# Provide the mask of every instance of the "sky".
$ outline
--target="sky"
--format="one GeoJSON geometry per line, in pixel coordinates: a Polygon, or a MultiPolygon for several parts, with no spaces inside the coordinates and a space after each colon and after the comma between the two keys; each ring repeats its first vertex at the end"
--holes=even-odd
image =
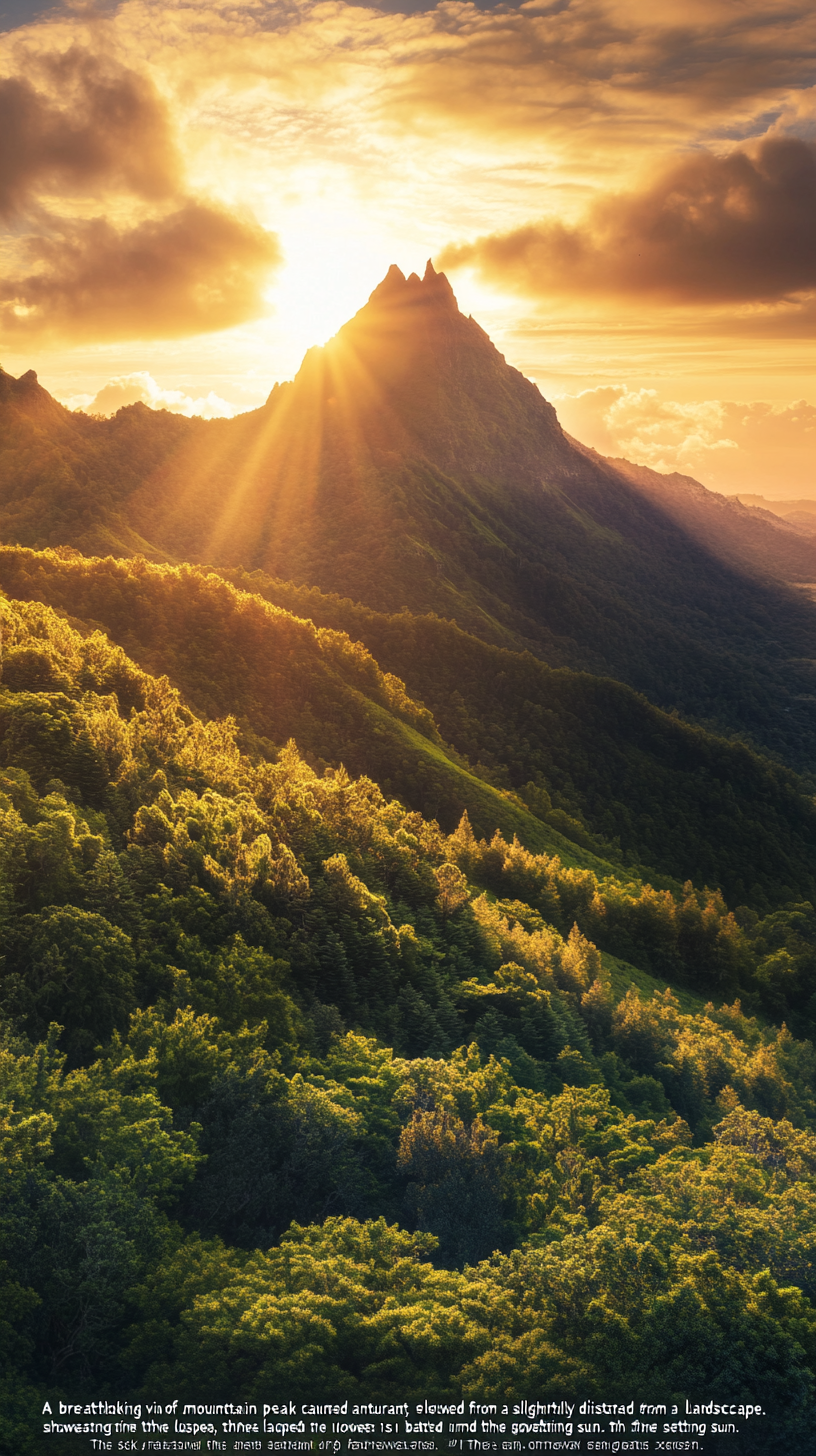
{"type": "Polygon", "coordinates": [[[261,404],[275,382],[293,377],[308,346],[326,341],[363,303],[392,263],[421,273],[428,257],[447,272],[464,313],[473,313],[508,360],[538,384],[568,431],[603,453],[694,476],[718,491],[816,498],[816,11],[811,0],[530,0],[515,5],[387,0],[379,7],[339,0],[147,0],[47,6],[32,0],[0,0],[0,364],[13,375],[31,368],[63,403],[105,413],[136,399],[188,414],[230,414],[261,404]]]}

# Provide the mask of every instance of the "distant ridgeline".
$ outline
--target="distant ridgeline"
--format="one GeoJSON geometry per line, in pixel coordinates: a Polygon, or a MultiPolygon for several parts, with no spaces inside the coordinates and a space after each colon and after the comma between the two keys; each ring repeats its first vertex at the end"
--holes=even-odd
{"type": "Polygon", "coordinates": [[[254,415],[203,424],[132,407],[108,421],[68,414],[35,381],[0,375],[2,490],[0,568],[0,1449],[18,1456],[89,1450],[88,1439],[40,1435],[44,1402],[123,1401],[527,1402],[761,1403],[764,1412],[731,1440],[706,1419],[708,1456],[805,1451],[816,1411],[816,814],[808,782],[815,745],[806,702],[814,609],[784,582],[816,580],[806,538],[717,504],[718,542],[705,543],[708,504],[675,480],[668,502],[563,437],[550,407],[458,310],[443,276],[406,280],[393,269],[365,309],[254,415]],[[775,581],[750,564],[765,530],[775,581]]]}

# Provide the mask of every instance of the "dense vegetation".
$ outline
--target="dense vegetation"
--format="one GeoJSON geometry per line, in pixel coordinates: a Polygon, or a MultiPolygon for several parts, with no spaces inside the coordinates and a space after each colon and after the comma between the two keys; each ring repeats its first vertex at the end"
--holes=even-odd
{"type": "Polygon", "coordinates": [[[717,893],[690,886],[674,892],[528,850],[500,834],[476,837],[466,814],[451,832],[337,767],[312,768],[293,745],[239,752],[234,721],[197,718],[166,679],[149,676],[99,632],[82,635],[42,603],[4,601],[0,723],[3,962],[2,1137],[2,1438],[18,1456],[37,1449],[31,1416],[53,1392],[261,1398],[271,1387],[296,1399],[594,1394],[600,1399],[760,1397],[771,1414],[759,1451],[804,1442],[815,1403],[816,1056],[806,1039],[816,986],[816,919],[811,903],[733,917],[717,893]]]}
{"type": "MultiPolygon", "coordinates": [[[[167,674],[193,707],[208,718],[235,714],[247,745],[275,745],[294,737],[310,764],[368,774],[384,789],[452,831],[466,808],[477,835],[516,834],[531,848],[550,848],[586,864],[613,854],[633,869],[720,888],[731,906],[766,911],[797,899],[812,899],[816,890],[816,814],[811,796],[793,773],[736,742],[728,742],[661,712],[622,684],[547,666],[531,656],[490,646],[435,617],[388,616],[262,577],[233,573],[244,589],[238,592],[201,569],[167,567],[0,547],[0,585],[14,597],[41,600],[101,627],[147,670],[167,674]],[[257,595],[258,588],[277,604],[267,606],[257,595]]],[[[40,685],[17,666],[17,681],[40,685]]]]}

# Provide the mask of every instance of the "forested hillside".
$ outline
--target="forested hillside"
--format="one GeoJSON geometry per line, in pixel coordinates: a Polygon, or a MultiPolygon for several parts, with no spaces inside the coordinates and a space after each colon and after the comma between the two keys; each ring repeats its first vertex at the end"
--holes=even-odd
{"type": "Polygon", "coordinates": [[[294,1399],[498,1397],[551,1392],[608,1399],[760,1390],[770,1415],[757,1450],[791,1449],[812,1420],[816,1325],[812,1308],[816,1146],[816,1063],[811,1045],[778,1025],[784,1011],[803,1033],[812,1019],[814,918],[810,904],[734,919],[718,896],[690,885],[676,894],[574,867],[496,836],[476,838],[466,815],[451,833],[340,769],[313,770],[292,744],[266,756],[239,753],[232,721],[202,722],[166,681],[143,672],[99,632],[83,636],[41,603],[4,600],[0,730],[3,832],[3,1343],[3,1439],[17,1453],[38,1450],[30,1415],[49,1394],[259,1397],[272,1386],[294,1399]],[[656,985],[648,971],[688,987],[677,995],[656,985]]]}
{"type": "MultiPolygon", "coordinates": [[[[293,737],[312,764],[363,773],[450,832],[466,809],[479,835],[518,834],[529,848],[555,848],[581,860],[581,848],[632,867],[722,890],[731,905],[767,909],[816,894],[816,812],[809,789],[794,774],[736,742],[729,742],[670,717],[621,684],[564,669],[553,670],[532,656],[491,647],[441,619],[404,613],[391,617],[255,575],[234,574],[243,591],[195,567],[176,568],[0,547],[0,585],[10,596],[45,602],[103,629],[149,671],[167,674],[189,704],[210,719],[234,714],[246,741],[262,752],[293,737]]],[[[26,661],[7,661],[5,676],[35,687],[42,684],[26,661]]]]}

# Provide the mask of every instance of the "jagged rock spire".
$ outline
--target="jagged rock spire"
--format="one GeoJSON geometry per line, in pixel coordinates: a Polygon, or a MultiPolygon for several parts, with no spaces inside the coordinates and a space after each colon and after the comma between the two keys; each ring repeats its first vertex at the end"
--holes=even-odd
{"type": "Polygon", "coordinates": [[[395,263],[390,266],[385,277],[369,297],[369,304],[424,304],[433,303],[455,312],[459,312],[455,296],[446,275],[435,270],[431,259],[428,258],[422,279],[413,271],[407,278],[395,263]]]}

